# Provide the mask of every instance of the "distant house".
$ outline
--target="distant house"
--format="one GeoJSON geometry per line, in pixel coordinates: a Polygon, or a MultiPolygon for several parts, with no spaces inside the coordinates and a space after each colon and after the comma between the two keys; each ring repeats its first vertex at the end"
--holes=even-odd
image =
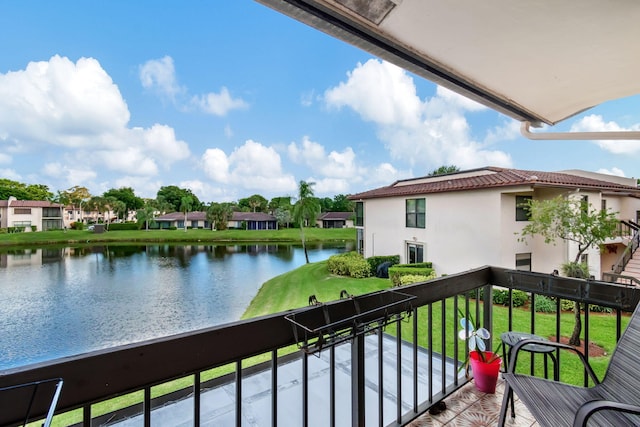
{"type": "Polygon", "coordinates": [[[274,230],[278,229],[277,219],[272,215],[260,212],[233,212],[232,220],[228,223],[228,228],[235,228],[251,230],[274,230]]]}
{"type": "MultiPolygon", "coordinates": [[[[156,217],[155,220],[156,224],[153,228],[168,229],[172,227],[179,228],[185,228],[185,214],[182,212],[174,212],[156,217]]],[[[186,226],[193,228],[211,228],[210,224],[206,219],[206,213],[201,211],[194,211],[192,212],[188,212],[186,218],[186,226]]]]}
{"type": "Polygon", "coordinates": [[[354,216],[355,216],[353,212],[326,212],[317,217],[316,223],[317,227],[324,228],[354,228],[354,216]]]}
{"type": "Polygon", "coordinates": [[[25,228],[25,230],[38,230],[63,229],[62,211],[63,205],[58,204],[47,201],[18,200],[12,196],[7,200],[0,200],[0,228],[16,227],[25,228]]]}
{"type": "MultiPolygon", "coordinates": [[[[233,212],[231,220],[227,224],[228,228],[255,230],[274,230],[278,228],[276,218],[269,214],[258,212],[233,212]]],[[[172,227],[179,228],[184,228],[185,224],[185,215],[181,212],[173,212],[155,218],[156,227],[162,229],[168,229],[172,227]]],[[[207,221],[205,212],[199,211],[195,211],[187,213],[186,223],[187,227],[196,228],[211,228],[211,224],[207,221]]]]}

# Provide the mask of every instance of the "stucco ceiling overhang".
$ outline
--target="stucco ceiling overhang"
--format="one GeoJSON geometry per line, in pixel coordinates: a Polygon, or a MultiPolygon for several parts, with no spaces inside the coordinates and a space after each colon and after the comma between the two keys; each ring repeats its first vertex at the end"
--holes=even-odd
{"type": "Polygon", "coordinates": [[[548,0],[526,1],[502,0],[256,0],[268,6],[434,82],[457,92],[518,120],[536,123],[554,124],[598,104],[640,93],[640,2],[633,0],[548,0]]]}

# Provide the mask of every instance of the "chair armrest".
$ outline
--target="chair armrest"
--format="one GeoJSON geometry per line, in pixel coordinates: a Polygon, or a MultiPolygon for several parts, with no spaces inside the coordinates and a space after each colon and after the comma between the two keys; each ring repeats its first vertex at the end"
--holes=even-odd
{"type": "Polygon", "coordinates": [[[592,368],[582,352],[573,346],[553,341],[544,341],[533,339],[525,339],[520,341],[510,349],[511,357],[508,363],[508,368],[507,372],[513,374],[516,368],[517,358],[519,351],[525,346],[529,344],[534,344],[566,350],[577,354],[585,369],[592,380],[595,384],[599,384],[600,382],[592,368]]]}
{"type": "Polygon", "coordinates": [[[628,413],[636,414],[640,415],[640,406],[618,402],[603,400],[596,400],[585,403],[581,406],[576,414],[573,425],[575,427],[586,427],[590,417],[597,412],[603,410],[611,410],[628,413]]]}

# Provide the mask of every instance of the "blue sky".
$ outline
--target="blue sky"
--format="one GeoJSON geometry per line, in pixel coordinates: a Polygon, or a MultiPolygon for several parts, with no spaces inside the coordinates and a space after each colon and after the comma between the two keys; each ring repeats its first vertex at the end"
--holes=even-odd
{"type": "MultiPolygon", "coordinates": [[[[491,165],[536,170],[581,169],[638,178],[640,142],[566,141],[530,141],[519,135],[519,123],[457,95],[250,0],[166,2],[101,1],[93,2],[2,0],[0,8],[0,177],[27,183],[45,183],[53,192],[81,184],[97,195],[111,188],[132,187],[140,197],[154,197],[161,186],[174,185],[191,189],[203,202],[232,201],[258,193],[266,197],[295,195],[298,180],[315,181],[315,194],[320,197],[354,193],[393,183],[397,179],[424,175],[444,164],[466,169],[491,165]]],[[[561,123],[556,130],[640,129],[640,96],[602,105],[561,123]]]]}

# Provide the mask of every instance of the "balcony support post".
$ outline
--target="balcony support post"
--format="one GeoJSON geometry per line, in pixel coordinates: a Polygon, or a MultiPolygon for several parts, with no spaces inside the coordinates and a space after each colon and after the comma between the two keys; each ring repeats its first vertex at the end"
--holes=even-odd
{"type": "Polygon", "coordinates": [[[352,401],[352,427],[365,426],[365,359],[364,355],[365,345],[365,334],[358,334],[352,339],[351,346],[351,357],[352,401]]]}

